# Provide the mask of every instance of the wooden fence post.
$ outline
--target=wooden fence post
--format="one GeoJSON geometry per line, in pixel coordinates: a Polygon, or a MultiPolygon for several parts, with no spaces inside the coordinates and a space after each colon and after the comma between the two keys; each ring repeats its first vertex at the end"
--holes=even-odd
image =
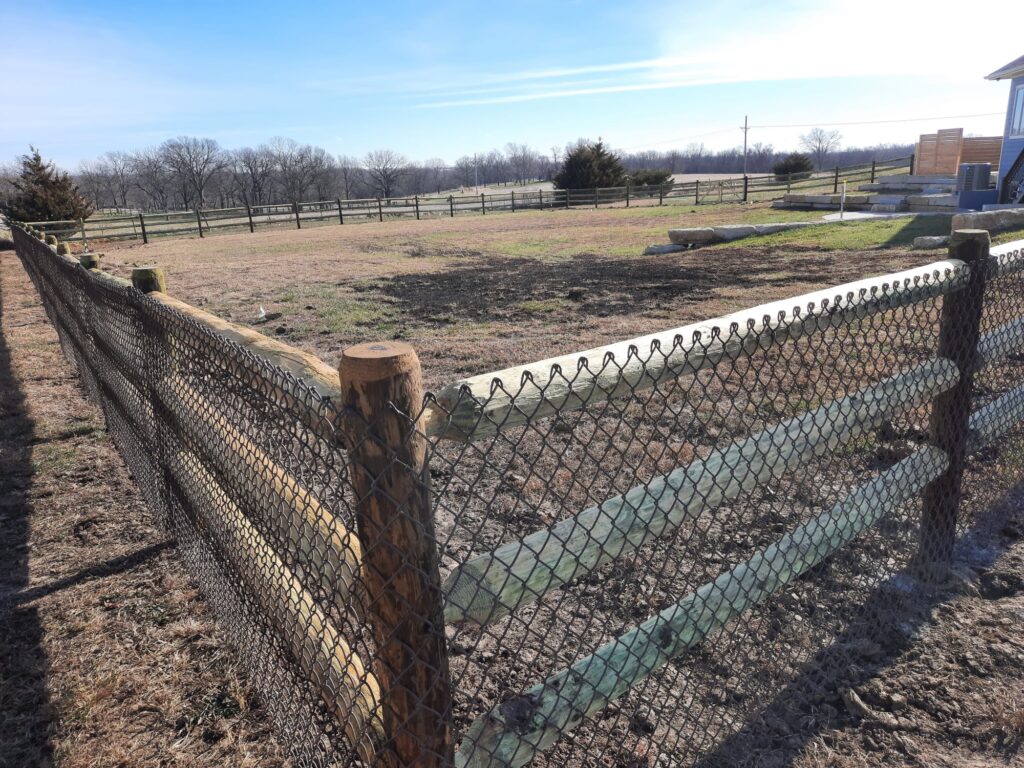
{"type": "Polygon", "coordinates": [[[250,233],[254,233],[254,223],[253,219],[251,206],[248,204],[246,204],[246,210],[250,233]]]}
{"type": "Polygon", "coordinates": [[[200,238],[204,238],[201,215],[198,207],[195,211],[199,234],[200,238]]]}
{"type": "Polygon", "coordinates": [[[596,210],[598,208],[599,192],[599,188],[595,188],[594,193],[594,206],[596,210]]]}
{"type": "Polygon", "coordinates": [[[155,266],[149,267],[139,267],[133,268],[131,275],[131,282],[134,287],[144,293],[149,293],[157,291],[165,293],[167,285],[165,273],[162,267],[155,266]]]}
{"type": "Polygon", "coordinates": [[[298,203],[293,201],[293,210],[297,227],[297,229],[301,229],[301,224],[298,203]]]}
{"type": "Polygon", "coordinates": [[[344,225],[344,218],[342,206],[342,201],[339,197],[336,201],[338,207],[339,223],[340,225],[344,225]]]}
{"type": "Polygon", "coordinates": [[[485,197],[484,193],[481,193],[480,197],[481,201],[481,214],[484,215],[486,214],[485,201],[485,197]]]}
{"type": "Polygon", "coordinates": [[[871,167],[870,183],[874,184],[876,180],[876,160],[872,160],[871,167]]]}
{"type": "Polygon", "coordinates": [[[453,218],[454,216],[454,206],[453,195],[449,195],[449,199],[450,217],[453,218]]]}
{"type": "Polygon", "coordinates": [[[914,175],[914,168],[916,157],[916,153],[912,153],[910,157],[910,161],[909,166],[908,175],[914,175]]]}
{"type": "Polygon", "coordinates": [[[745,175],[743,177],[743,193],[742,202],[748,202],[749,182],[749,177],[745,175]]]}
{"type": "Polygon", "coordinates": [[[539,189],[539,204],[540,210],[544,211],[544,206],[543,189],[539,189]]]}
{"type": "Polygon", "coordinates": [[[140,212],[139,217],[141,231],[143,242],[144,244],[148,244],[148,238],[144,218],[144,214],[140,212]]]}
{"type": "Polygon", "coordinates": [[[695,204],[699,205],[700,201],[700,196],[699,192],[700,188],[700,182],[698,178],[695,182],[695,204]]]}
{"type": "Polygon", "coordinates": [[[382,202],[381,197],[377,197],[377,203],[379,219],[379,222],[383,223],[382,202]]]}
{"type": "Polygon", "coordinates": [[[983,230],[959,230],[953,233],[949,249],[950,258],[964,260],[970,267],[969,283],[965,288],[943,297],[937,354],[953,361],[960,371],[960,379],[954,388],[937,396],[933,403],[929,426],[931,443],[946,452],[950,462],[947,471],[925,487],[918,556],[919,570],[923,578],[942,581],[951,561],[956,535],[956,526],[961,497],[962,476],[965,467],[974,373],[984,299],[990,243],[989,233],[983,230]]]}
{"type": "Polygon", "coordinates": [[[352,483],[357,497],[357,527],[363,554],[363,571],[368,600],[367,613],[375,639],[374,671],[380,684],[382,712],[386,735],[397,766],[427,768],[450,766],[453,762],[451,687],[447,656],[437,550],[431,502],[426,438],[413,421],[423,405],[422,373],[414,348],[399,341],[360,344],[344,351],[339,368],[342,397],[347,412],[341,428],[348,441],[352,483]]]}
{"type": "Polygon", "coordinates": [[[420,220],[420,209],[418,195],[415,195],[415,212],[416,220],[420,220]]]}
{"type": "Polygon", "coordinates": [[[628,182],[626,186],[625,197],[626,207],[629,208],[630,206],[630,185],[628,182]]]}
{"type": "Polygon", "coordinates": [[[511,192],[511,211],[513,214],[516,210],[515,203],[515,191],[514,188],[511,192]]]}
{"type": "Polygon", "coordinates": [[[838,190],[840,174],[840,168],[837,166],[834,171],[834,185],[833,194],[837,194],[838,190]]]}

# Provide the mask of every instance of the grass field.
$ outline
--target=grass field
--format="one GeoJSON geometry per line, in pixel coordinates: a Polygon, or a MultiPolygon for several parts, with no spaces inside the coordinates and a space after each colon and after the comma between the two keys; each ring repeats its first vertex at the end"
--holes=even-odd
{"type": "Polygon", "coordinates": [[[104,260],[106,268],[126,276],[135,265],[158,263],[167,269],[170,293],[238,323],[256,325],[261,305],[272,319],[259,329],[334,362],[346,345],[379,338],[402,338],[414,344],[423,359],[428,385],[439,386],[455,378],[667,328],[829,285],[934,260],[935,252],[909,252],[913,236],[949,232],[948,216],[850,222],[666,256],[642,257],[645,245],[666,242],[669,227],[814,219],[813,213],[774,210],[766,205],[722,206],[527,212],[521,214],[274,231],[108,246],[104,260]]]}

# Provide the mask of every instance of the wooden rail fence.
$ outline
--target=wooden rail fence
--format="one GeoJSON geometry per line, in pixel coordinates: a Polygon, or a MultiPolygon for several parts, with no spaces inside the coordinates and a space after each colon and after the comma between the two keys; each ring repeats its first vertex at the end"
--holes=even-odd
{"type": "MultiPolygon", "coordinates": [[[[1024,313],[982,334],[981,317],[989,282],[1024,270],[1024,241],[992,249],[987,231],[954,232],[948,258],[914,269],[861,280],[648,336],[461,380],[424,397],[414,350],[392,342],[359,345],[346,351],[338,373],[317,359],[168,297],[161,273],[140,268],[129,283],[72,261],[66,247],[32,226],[15,225],[16,246],[23,259],[52,259],[84,272],[91,281],[123,291],[132,285],[166,309],[171,322],[200,326],[261,361],[308,383],[330,406],[307,427],[344,436],[358,511],[356,530],[350,530],[316,499],[303,483],[246,436],[175,367],[187,350],[168,344],[172,371],[153,382],[153,402],[177,436],[163,460],[170,482],[195,507],[260,604],[363,758],[395,766],[522,766],[685,651],[788,585],[869,529],[898,505],[923,494],[917,573],[925,580],[943,579],[951,561],[966,456],[996,441],[1024,419],[1024,384],[970,412],[974,374],[1024,349],[1024,313]],[[933,356],[857,391],[813,407],[554,523],[461,563],[441,580],[428,475],[431,440],[487,443],[511,429],[629,395],[799,338],[942,297],[938,348],[933,356]],[[815,458],[835,452],[903,412],[924,407],[932,413],[929,440],[893,465],[852,489],[834,505],[563,669],[477,716],[460,735],[454,729],[444,624],[486,626],[581,578],[815,458]],[[357,596],[373,632],[375,653],[361,658],[333,617],[357,596]],[[339,575],[316,587],[334,596],[333,609],[319,606],[306,579],[327,573],[339,575]],[[267,516],[257,487],[271,495],[282,517],[267,516]]],[[[94,336],[117,364],[100,376],[110,388],[131,386],[137,355],[103,334],[94,336]]],[[[293,394],[268,386],[264,397],[277,408],[292,408],[293,394]]],[[[227,372],[253,365],[245,355],[216,362],[227,372]]],[[[123,411],[118,418],[138,422],[138,415],[123,411]]]]}
{"type": "Polygon", "coordinates": [[[432,195],[249,205],[226,208],[160,212],[143,212],[114,216],[95,215],[87,220],[34,222],[28,224],[69,242],[140,240],[146,245],[152,238],[191,236],[204,237],[214,232],[237,231],[254,233],[258,228],[290,226],[298,229],[312,224],[347,224],[408,218],[421,219],[473,214],[512,213],[534,210],[555,210],[620,205],[628,207],[649,205],[734,203],[774,199],[788,192],[810,192],[818,190],[837,192],[843,182],[874,182],[878,177],[908,172],[913,158],[898,159],[824,170],[808,174],[766,175],[667,184],[662,186],[632,186],[578,190],[528,189],[499,193],[432,195]]]}

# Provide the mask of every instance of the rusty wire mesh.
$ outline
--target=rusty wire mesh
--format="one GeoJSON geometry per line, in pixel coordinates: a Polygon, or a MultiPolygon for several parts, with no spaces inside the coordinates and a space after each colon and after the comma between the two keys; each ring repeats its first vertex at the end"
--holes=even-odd
{"type": "Polygon", "coordinates": [[[379,417],[403,422],[401,444],[382,440],[383,429],[139,291],[98,280],[38,240],[16,229],[16,245],[88,393],[103,408],[112,435],[155,512],[178,539],[184,560],[207,594],[298,761],[313,765],[608,766],[743,765],[798,751],[843,687],[915,636],[936,586],[931,564],[948,556],[922,528],[922,488],[935,488],[950,466],[949,454],[932,443],[948,413],[935,405],[975,375],[962,515],[953,519],[964,537],[1019,479],[1024,453],[1018,422],[1024,414],[1024,281],[1018,244],[973,267],[945,261],[812,306],[793,304],[786,313],[636,347],[626,354],[494,378],[483,394],[467,384],[426,395],[422,413],[388,411],[379,417]],[[967,330],[942,333],[944,304],[966,296],[981,269],[987,279],[978,344],[967,330]],[[428,542],[437,574],[402,567],[367,575],[368,566],[397,558],[395,529],[403,524],[428,542]],[[358,508],[374,494],[400,511],[390,525],[369,527],[358,508]],[[421,579],[435,608],[401,599],[410,579],[421,579]],[[440,658],[406,645],[410,631],[438,641],[440,658]],[[429,497],[430,520],[405,520],[400,512],[429,497]],[[397,469],[408,477],[407,494],[397,494],[384,475],[397,469]],[[385,465],[361,464],[365,440],[374,442],[385,465]],[[437,728],[413,757],[399,743],[437,728]],[[421,446],[428,454],[423,468],[413,458],[421,446]]]}

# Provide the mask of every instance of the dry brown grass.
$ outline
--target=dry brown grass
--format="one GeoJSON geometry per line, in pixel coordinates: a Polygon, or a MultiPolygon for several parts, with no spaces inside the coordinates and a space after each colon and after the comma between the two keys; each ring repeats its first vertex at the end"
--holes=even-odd
{"type": "Polygon", "coordinates": [[[85,400],[35,292],[13,251],[0,249],[0,676],[0,766],[279,766],[288,764],[201,596],[178,562],[172,543],[149,523],[149,515],[129,475],[104,431],[102,415],[85,400]]]}
{"type": "Polygon", "coordinates": [[[826,252],[805,244],[707,250],[656,257],[640,256],[646,243],[666,241],[668,227],[809,217],[808,213],[775,211],[764,205],[526,212],[522,214],[269,231],[107,247],[106,268],[126,275],[135,264],[158,263],[166,268],[172,294],[240,323],[255,324],[259,306],[277,318],[259,328],[334,363],[346,345],[382,337],[407,339],[418,349],[431,387],[457,378],[667,328],[874,273],[882,273],[933,260],[936,256],[895,249],[826,252]]]}

